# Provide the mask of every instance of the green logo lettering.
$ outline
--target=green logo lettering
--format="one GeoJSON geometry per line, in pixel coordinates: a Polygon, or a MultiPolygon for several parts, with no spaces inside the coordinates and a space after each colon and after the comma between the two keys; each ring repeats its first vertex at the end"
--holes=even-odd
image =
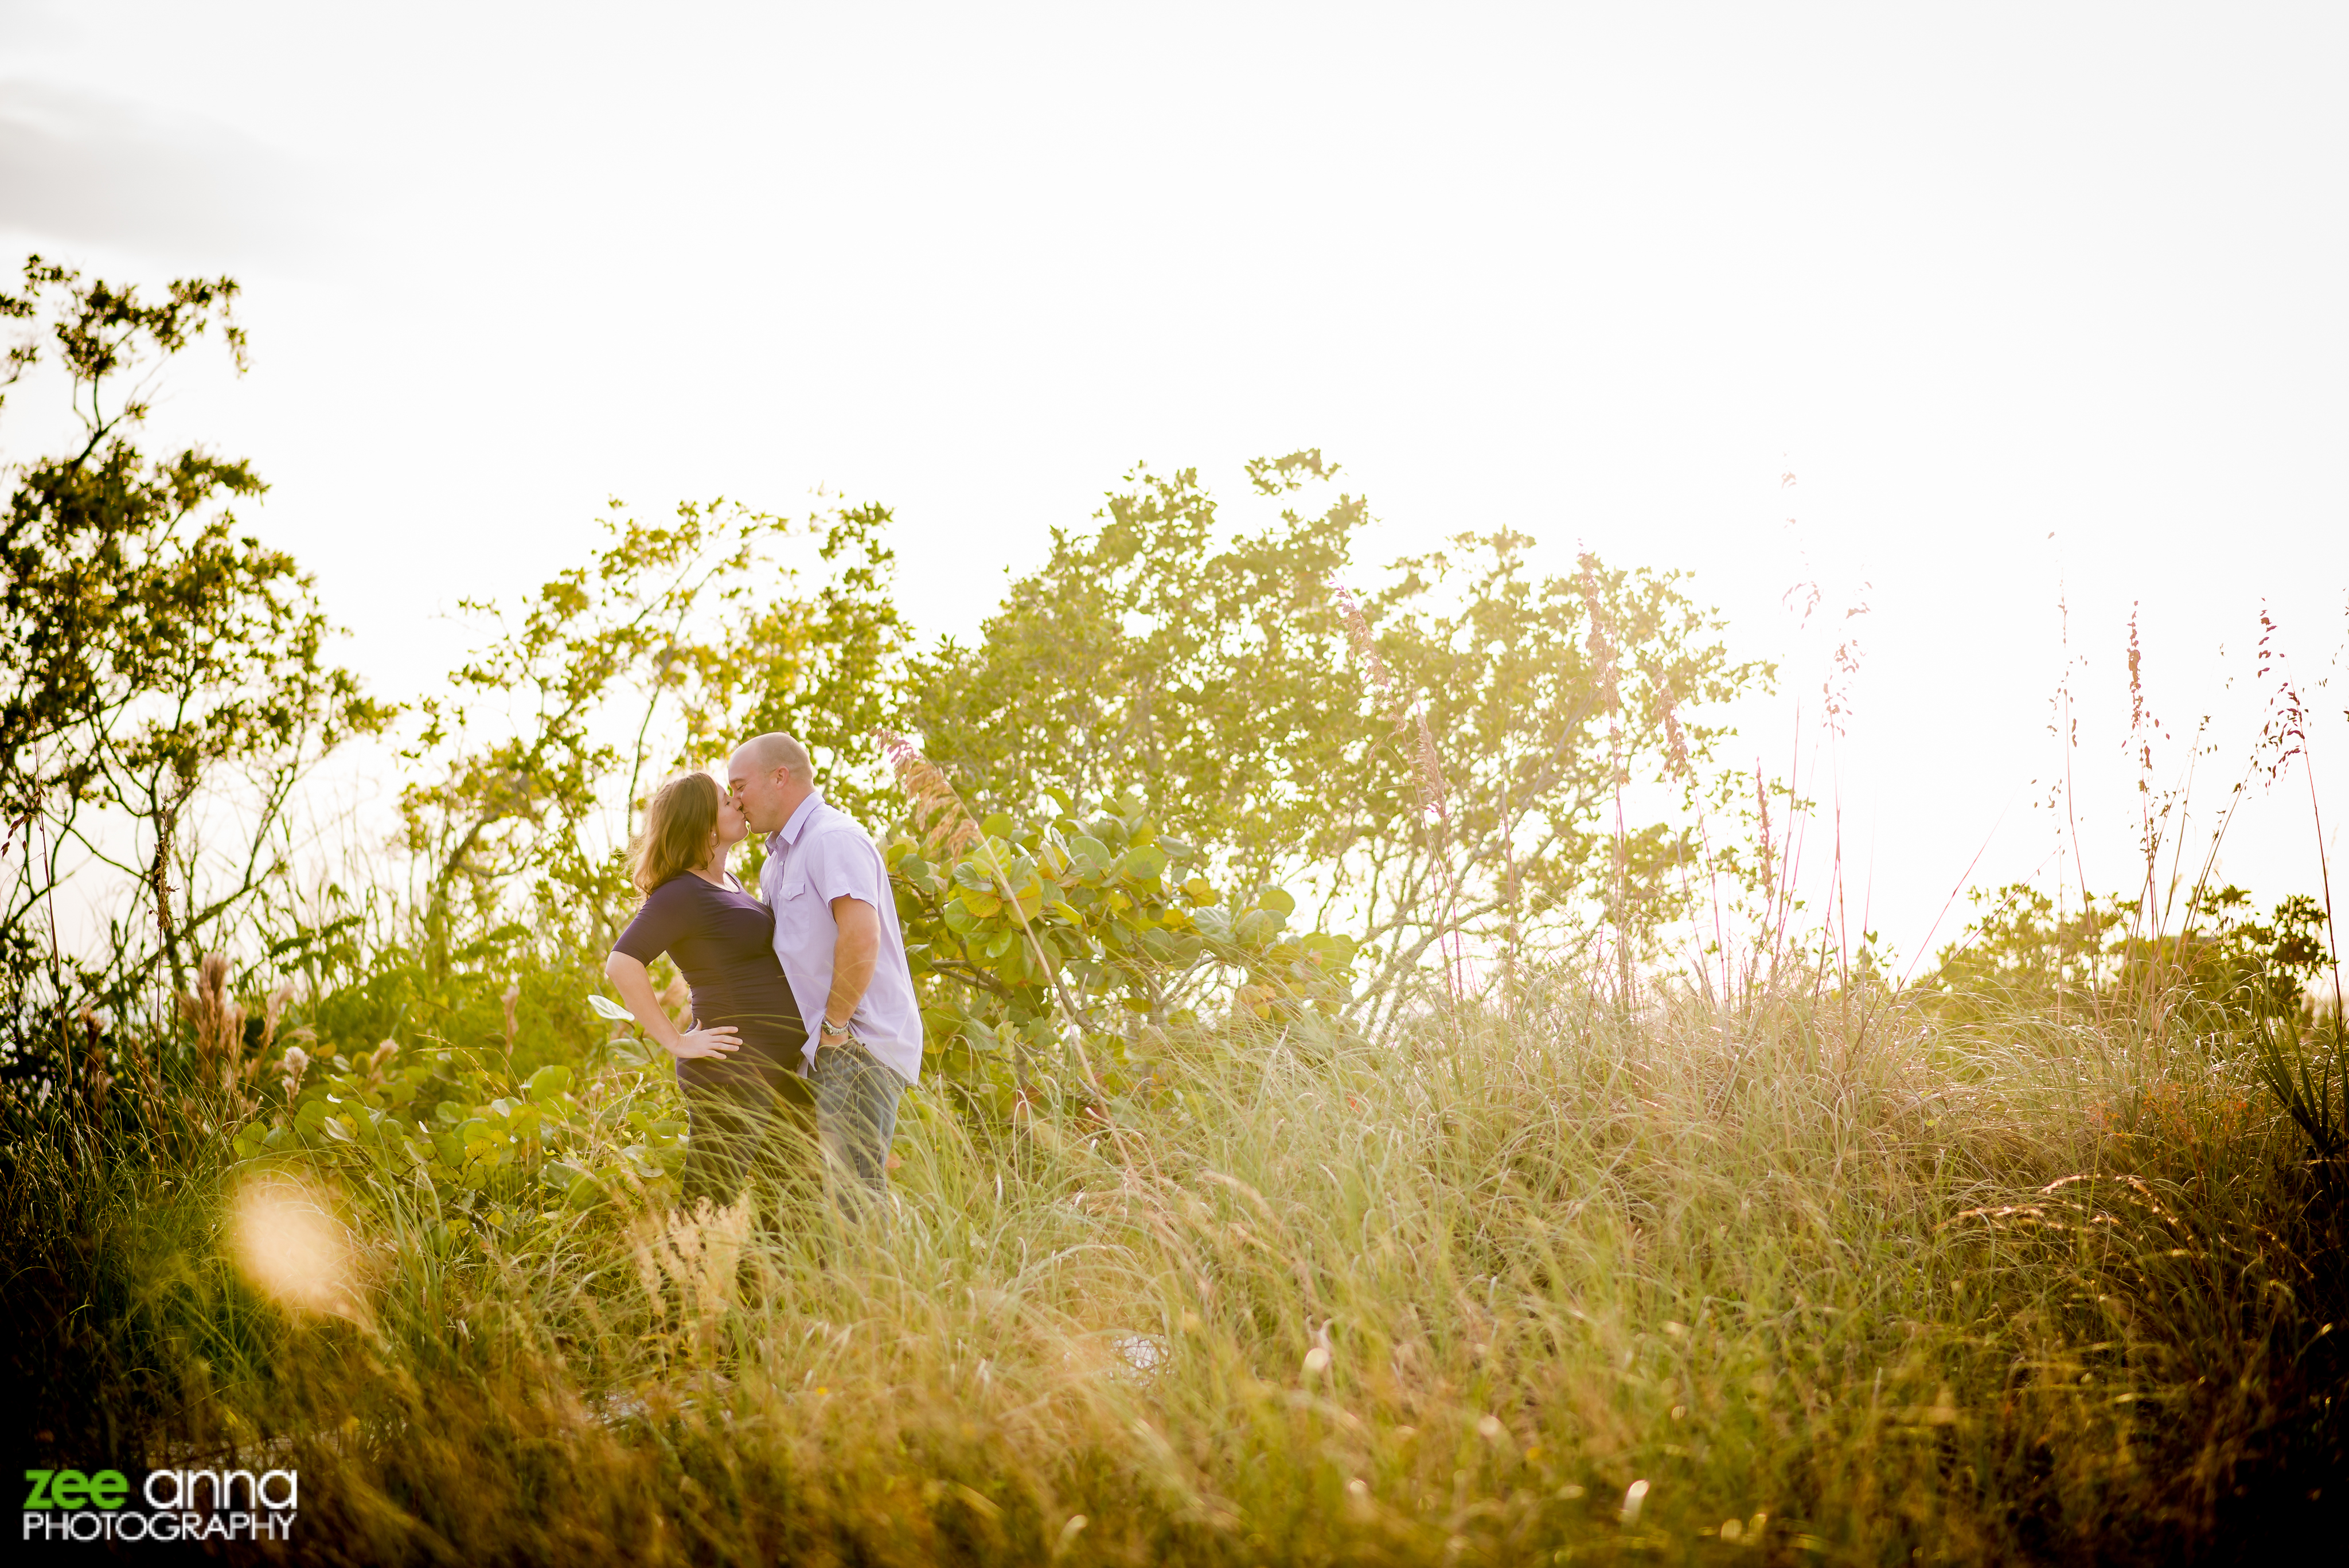
{"type": "Polygon", "coordinates": [[[112,1511],[121,1507],[128,1495],[129,1483],[123,1472],[107,1469],[90,1476],[88,1486],[88,1499],[101,1510],[112,1511]]]}
{"type": "Polygon", "coordinates": [[[78,1469],[68,1469],[57,1471],[50,1488],[55,1506],[61,1510],[77,1511],[84,1506],[86,1478],[78,1469]]]}
{"type": "Polygon", "coordinates": [[[45,1469],[29,1469],[24,1473],[26,1479],[33,1483],[29,1493],[23,1506],[26,1510],[47,1510],[53,1506],[49,1497],[49,1482],[55,1471],[45,1469]]]}

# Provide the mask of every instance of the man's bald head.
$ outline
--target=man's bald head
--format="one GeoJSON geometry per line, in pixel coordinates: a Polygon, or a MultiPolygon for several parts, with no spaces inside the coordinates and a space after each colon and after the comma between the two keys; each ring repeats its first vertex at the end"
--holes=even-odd
{"type": "Polygon", "coordinates": [[[780,770],[789,773],[803,784],[813,784],[812,759],[804,745],[793,736],[779,731],[755,737],[744,742],[736,752],[733,760],[756,773],[768,774],[780,770]]]}
{"type": "Polygon", "coordinates": [[[784,732],[770,732],[747,741],[735,751],[728,765],[728,794],[754,833],[768,834],[781,829],[814,787],[812,760],[802,742],[784,732]]]}

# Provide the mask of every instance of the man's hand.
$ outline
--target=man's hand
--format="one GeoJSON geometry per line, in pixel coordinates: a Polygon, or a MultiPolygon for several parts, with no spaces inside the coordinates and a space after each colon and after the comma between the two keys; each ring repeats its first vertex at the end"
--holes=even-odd
{"type": "MultiPolygon", "coordinates": [[[[830,907],[837,930],[830,992],[824,1012],[824,1022],[838,1027],[847,1026],[873,978],[879,945],[878,910],[861,899],[844,896],[832,899],[830,907]]],[[[840,1038],[835,1033],[823,1035],[824,1044],[840,1038]]]]}

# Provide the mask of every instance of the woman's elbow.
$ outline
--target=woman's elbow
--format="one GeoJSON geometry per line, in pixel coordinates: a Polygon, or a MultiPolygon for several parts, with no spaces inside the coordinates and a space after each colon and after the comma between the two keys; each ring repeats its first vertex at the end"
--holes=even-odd
{"type": "Polygon", "coordinates": [[[617,982],[629,971],[641,971],[643,967],[640,962],[624,952],[615,950],[608,956],[603,971],[606,979],[617,982]]]}

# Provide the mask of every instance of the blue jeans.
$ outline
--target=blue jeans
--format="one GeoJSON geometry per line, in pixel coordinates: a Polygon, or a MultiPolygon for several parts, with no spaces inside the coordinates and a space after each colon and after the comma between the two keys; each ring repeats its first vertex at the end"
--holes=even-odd
{"type": "Polygon", "coordinates": [[[854,1218],[870,1203],[886,1206],[886,1155],[893,1137],[904,1081],[873,1057],[860,1041],[836,1044],[827,1040],[819,1047],[810,1078],[814,1092],[818,1134],[828,1163],[843,1179],[837,1196],[842,1209],[854,1218]]]}

